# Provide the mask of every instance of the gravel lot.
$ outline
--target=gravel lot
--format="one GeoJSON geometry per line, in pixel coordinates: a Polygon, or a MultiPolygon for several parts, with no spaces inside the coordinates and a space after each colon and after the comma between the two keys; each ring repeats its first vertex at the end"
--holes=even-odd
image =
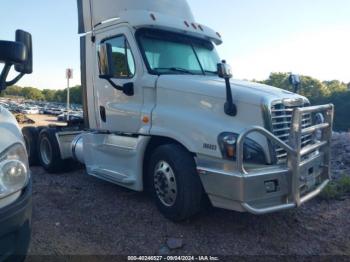
{"type": "Polygon", "coordinates": [[[25,126],[39,126],[58,125],[65,125],[64,123],[60,122],[57,121],[57,116],[47,115],[28,115],[26,116],[35,122],[34,124],[20,124],[20,126],[21,128],[25,126]]]}
{"type": "Polygon", "coordinates": [[[152,201],[147,195],[130,191],[114,185],[87,176],[83,170],[59,175],[48,175],[40,168],[33,168],[34,187],[33,198],[34,207],[33,214],[33,234],[30,255],[153,255],[163,252],[171,254],[214,255],[320,255],[350,254],[350,218],[350,198],[346,198],[342,201],[333,201],[329,202],[316,199],[305,205],[301,209],[263,216],[257,216],[209,208],[193,220],[178,224],[170,222],[163,218],[157,210],[152,201]],[[176,238],[182,247],[169,251],[166,247],[167,240],[176,238]]]}

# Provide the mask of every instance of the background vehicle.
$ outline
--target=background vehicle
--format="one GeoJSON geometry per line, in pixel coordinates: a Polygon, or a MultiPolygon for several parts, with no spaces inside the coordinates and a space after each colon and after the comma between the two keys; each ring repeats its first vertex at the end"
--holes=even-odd
{"type": "Polygon", "coordinates": [[[50,109],[49,109],[48,113],[52,115],[56,115],[57,116],[63,113],[64,110],[59,108],[52,108],[50,109]]]}
{"type": "Polygon", "coordinates": [[[79,30],[81,34],[81,61],[84,104],[84,128],[78,125],[82,123],[70,123],[68,127],[53,127],[41,128],[27,138],[38,151],[33,153],[32,163],[39,162],[48,172],[60,172],[67,161],[75,160],[85,164],[88,174],[137,191],[150,190],[160,211],[168,218],[176,221],[185,219],[197,213],[206,194],[214,206],[237,211],[264,214],[299,206],[318,194],[329,182],[329,146],[332,127],[333,105],[309,107],[310,103],[305,97],[272,87],[231,79],[232,74],[228,65],[221,61],[215,49],[222,41],[220,34],[196,22],[186,0],[169,1],[78,0],[79,30]]]}
{"type": "MultiPolygon", "coordinates": [[[[31,228],[31,180],[28,159],[22,134],[15,118],[8,110],[0,106],[0,211],[0,261],[22,261],[27,252],[30,240],[31,228]]],[[[0,77],[0,92],[4,90],[8,86],[15,84],[24,74],[30,74],[32,71],[32,54],[31,35],[19,29],[16,33],[16,42],[0,41],[0,62],[5,64],[0,77]],[[13,65],[19,74],[16,78],[8,82],[7,77],[10,70],[13,65]]]]}
{"type": "MultiPolygon", "coordinates": [[[[74,112],[74,111],[69,113],[69,120],[67,121],[83,121],[83,114],[79,112],[74,112]]],[[[67,120],[68,115],[66,112],[62,114],[57,117],[57,120],[62,122],[66,122],[67,120]]]]}
{"type": "Polygon", "coordinates": [[[23,109],[22,112],[24,114],[39,114],[40,112],[39,108],[37,107],[27,107],[23,109]]]}

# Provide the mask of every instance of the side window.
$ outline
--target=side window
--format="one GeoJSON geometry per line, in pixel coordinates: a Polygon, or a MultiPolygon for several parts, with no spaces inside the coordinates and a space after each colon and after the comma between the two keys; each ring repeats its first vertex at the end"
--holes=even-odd
{"type": "Polygon", "coordinates": [[[112,48],[114,66],[115,70],[114,75],[115,78],[132,78],[135,74],[135,63],[131,50],[130,46],[125,36],[119,36],[114,38],[113,38],[103,41],[103,43],[107,43],[111,44],[112,48]]]}

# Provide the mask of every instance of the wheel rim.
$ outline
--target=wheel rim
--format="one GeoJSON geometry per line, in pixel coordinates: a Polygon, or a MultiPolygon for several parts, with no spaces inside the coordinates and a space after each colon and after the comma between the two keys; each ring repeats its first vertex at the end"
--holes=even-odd
{"type": "Polygon", "coordinates": [[[40,150],[41,158],[43,162],[45,165],[49,165],[51,163],[52,155],[52,150],[50,142],[45,136],[41,141],[40,144],[40,150]]]}
{"type": "Polygon", "coordinates": [[[170,165],[166,162],[165,161],[161,161],[156,165],[154,173],[154,184],[156,193],[159,199],[165,206],[170,207],[174,205],[176,201],[177,195],[177,184],[175,175],[173,170],[170,165]]]}

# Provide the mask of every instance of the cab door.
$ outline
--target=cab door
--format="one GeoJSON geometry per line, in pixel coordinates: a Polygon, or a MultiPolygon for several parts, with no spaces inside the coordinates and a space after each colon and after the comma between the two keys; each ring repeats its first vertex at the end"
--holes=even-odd
{"type": "Polygon", "coordinates": [[[96,34],[95,77],[95,100],[97,125],[98,129],[114,132],[131,133],[138,133],[141,126],[141,114],[143,103],[143,89],[141,85],[141,78],[143,74],[143,68],[135,40],[129,28],[125,26],[115,26],[117,27],[100,30],[96,34]],[[133,95],[127,95],[122,91],[118,90],[110,83],[107,80],[99,78],[99,63],[98,55],[99,45],[106,42],[112,46],[112,53],[115,72],[111,80],[116,86],[132,85],[134,90],[133,95]]]}

